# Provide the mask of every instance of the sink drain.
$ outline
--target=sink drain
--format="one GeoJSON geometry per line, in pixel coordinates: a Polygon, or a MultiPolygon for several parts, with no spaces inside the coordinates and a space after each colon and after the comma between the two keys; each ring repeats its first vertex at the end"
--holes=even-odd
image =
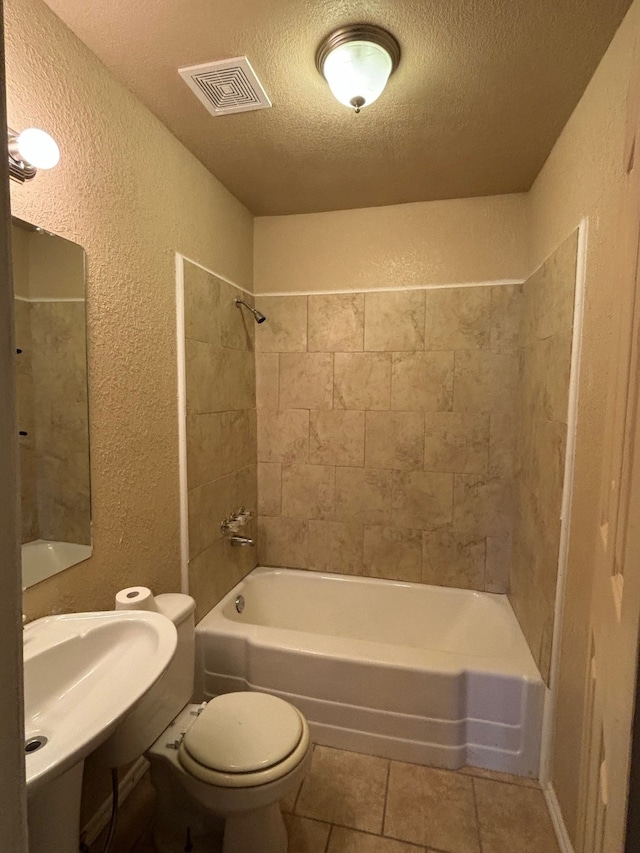
{"type": "Polygon", "coordinates": [[[29,754],[34,752],[38,750],[46,744],[48,740],[45,736],[35,736],[26,740],[25,745],[25,752],[29,754]]]}

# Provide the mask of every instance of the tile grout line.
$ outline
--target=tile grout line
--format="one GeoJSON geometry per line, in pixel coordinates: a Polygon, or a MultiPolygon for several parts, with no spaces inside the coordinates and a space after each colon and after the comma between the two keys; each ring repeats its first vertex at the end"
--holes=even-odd
{"type": "Polygon", "coordinates": [[[479,850],[479,853],[484,853],[483,848],[481,831],[478,807],[476,794],[475,777],[470,777],[472,784],[472,790],[476,823],[477,834],[479,850]]]}
{"type": "Polygon", "coordinates": [[[387,770],[385,786],[385,792],[382,815],[382,823],[380,835],[384,837],[386,818],[387,807],[389,790],[389,785],[391,766],[391,760],[387,760],[387,770]]]}

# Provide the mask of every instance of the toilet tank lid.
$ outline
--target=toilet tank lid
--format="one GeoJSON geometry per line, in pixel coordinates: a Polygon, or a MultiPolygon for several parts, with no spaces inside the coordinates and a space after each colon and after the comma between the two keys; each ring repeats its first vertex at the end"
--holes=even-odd
{"type": "Polygon", "coordinates": [[[178,593],[166,593],[155,596],[156,603],[160,612],[168,618],[177,626],[191,615],[195,609],[195,600],[189,595],[178,593]]]}

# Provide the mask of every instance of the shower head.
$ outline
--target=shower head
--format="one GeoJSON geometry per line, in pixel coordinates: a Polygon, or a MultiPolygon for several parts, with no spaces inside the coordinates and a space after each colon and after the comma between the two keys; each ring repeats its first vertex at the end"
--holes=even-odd
{"type": "Polygon", "coordinates": [[[241,299],[235,299],[235,303],[236,307],[244,306],[252,313],[257,323],[263,323],[266,319],[265,315],[264,315],[241,299]]]}

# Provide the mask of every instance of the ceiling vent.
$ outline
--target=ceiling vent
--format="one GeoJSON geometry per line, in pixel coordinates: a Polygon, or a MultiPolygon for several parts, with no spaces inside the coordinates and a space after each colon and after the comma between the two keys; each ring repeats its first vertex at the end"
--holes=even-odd
{"type": "Polygon", "coordinates": [[[268,108],[273,106],[246,56],[177,69],[179,73],[210,113],[215,116],[268,108]]]}

